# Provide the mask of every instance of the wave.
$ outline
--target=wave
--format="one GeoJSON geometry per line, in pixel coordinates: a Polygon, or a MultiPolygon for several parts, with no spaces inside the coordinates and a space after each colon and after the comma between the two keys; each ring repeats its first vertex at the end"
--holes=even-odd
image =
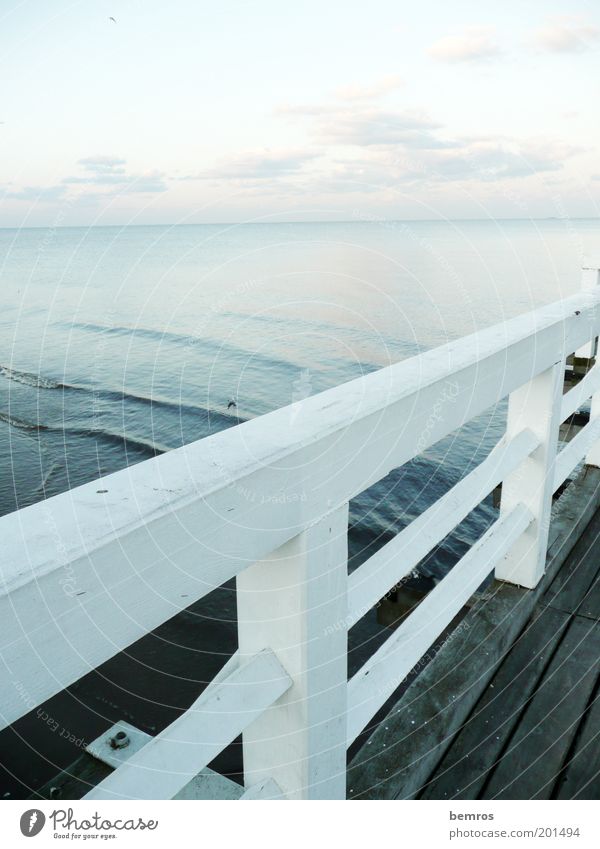
{"type": "MultiPolygon", "coordinates": [[[[62,382],[29,372],[21,371],[0,365],[0,374],[7,379],[35,388],[52,389],[60,389],[64,391],[86,392],[102,399],[128,403],[137,403],[174,412],[180,416],[185,414],[199,416],[204,420],[214,420],[221,421],[225,427],[245,421],[242,417],[230,415],[218,409],[212,409],[198,405],[184,403],[157,396],[148,396],[123,390],[107,389],[97,389],[92,386],[62,382]]],[[[22,422],[19,426],[30,429],[45,429],[45,426],[22,422]]],[[[7,414],[1,414],[3,422],[14,423],[7,418],[7,414]]],[[[22,420],[14,419],[15,423],[22,420]]]]}
{"type": "Polygon", "coordinates": [[[193,344],[198,340],[193,336],[166,331],[154,330],[150,328],[121,326],[117,325],[103,325],[90,322],[70,322],[56,322],[57,325],[68,329],[77,329],[101,334],[112,335],[134,335],[159,340],[164,339],[181,344],[193,344]]]}
{"type": "Polygon", "coordinates": [[[228,343],[204,337],[199,337],[188,334],[181,334],[170,331],[163,331],[140,327],[133,327],[80,322],[55,322],[56,326],[66,329],[75,329],[110,336],[128,336],[146,338],[156,342],[168,341],[173,344],[192,349],[207,349],[218,353],[260,361],[260,363],[287,369],[299,367],[294,361],[280,357],[272,357],[228,343]]]}
{"type": "Polygon", "coordinates": [[[132,437],[120,432],[116,432],[98,428],[76,428],[62,427],[30,422],[10,415],[0,410],[0,420],[12,427],[31,432],[46,432],[59,433],[67,436],[69,435],[104,439],[104,440],[138,448],[156,455],[166,453],[170,448],[141,437],[132,437]]]}
{"type": "Polygon", "coordinates": [[[43,431],[51,429],[47,426],[42,424],[29,422],[30,421],[23,420],[0,411],[0,420],[16,428],[31,431],[43,431]]]}
{"type": "Polygon", "coordinates": [[[65,385],[51,378],[47,378],[30,372],[16,370],[6,366],[0,365],[0,374],[7,379],[36,388],[53,389],[65,388],[65,385]]]}

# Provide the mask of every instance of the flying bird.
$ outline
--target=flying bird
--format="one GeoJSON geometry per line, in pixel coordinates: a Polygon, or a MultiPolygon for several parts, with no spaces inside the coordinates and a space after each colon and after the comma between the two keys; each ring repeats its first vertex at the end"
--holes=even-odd
{"type": "Polygon", "coordinates": [[[115,23],[115,24],[117,23],[115,18],[113,16],[109,16],[109,21],[111,21],[115,23]]]}
{"type": "Polygon", "coordinates": [[[235,400],[236,399],[230,399],[228,403],[227,409],[236,408],[237,408],[237,404],[235,400]]]}

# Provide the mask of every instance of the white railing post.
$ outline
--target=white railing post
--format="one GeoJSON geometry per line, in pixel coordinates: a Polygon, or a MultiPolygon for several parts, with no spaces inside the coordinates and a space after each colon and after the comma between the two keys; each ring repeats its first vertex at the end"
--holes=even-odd
{"type": "MultiPolygon", "coordinates": [[[[582,290],[591,290],[600,285],[600,269],[599,265],[590,265],[583,268],[582,277],[582,290]]],[[[585,464],[600,467],[600,439],[593,446],[588,453],[585,459],[585,464]]],[[[600,416],[600,392],[596,392],[591,398],[590,419],[590,423],[600,416]]],[[[597,357],[598,338],[596,337],[582,349],[576,353],[580,356],[597,357]]],[[[595,368],[600,367],[597,362],[595,368]]]]}
{"type": "Polygon", "coordinates": [[[347,550],[348,508],[347,503],[310,527],[265,559],[253,565],[237,577],[239,651],[242,658],[266,647],[271,648],[293,681],[293,687],[243,733],[244,776],[246,788],[268,778],[274,779],[287,799],[344,799],[346,794],[347,635],[347,550]]]}
{"type": "Polygon", "coordinates": [[[540,446],[511,474],[502,482],[501,515],[508,513],[520,502],[530,510],[535,519],[496,568],[495,575],[497,579],[533,589],[544,574],[553,490],[555,460],[557,451],[561,404],[565,365],[564,353],[557,363],[520,387],[509,396],[507,424],[507,438],[512,438],[525,428],[532,430],[540,440],[540,446]]]}

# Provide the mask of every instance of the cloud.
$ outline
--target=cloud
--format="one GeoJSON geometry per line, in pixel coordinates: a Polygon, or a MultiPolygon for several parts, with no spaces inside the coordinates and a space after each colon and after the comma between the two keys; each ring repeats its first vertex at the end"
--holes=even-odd
{"type": "Polygon", "coordinates": [[[533,40],[534,47],[545,52],[560,53],[577,53],[593,48],[600,38],[600,28],[569,17],[562,17],[550,21],[534,33],[533,40]]]}
{"type": "Polygon", "coordinates": [[[397,90],[403,86],[403,80],[397,75],[388,75],[370,85],[359,85],[355,84],[341,87],[336,90],[335,95],[337,98],[345,101],[356,101],[377,99],[393,91],[397,90]]]}
{"type": "Polygon", "coordinates": [[[224,159],[213,168],[195,175],[191,175],[185,179],[234,180],[254,181],[273,180],[297,175],[301,173],[306,163],[315,158],[317,153],[304,150],[290,150],[272,151],[267,149],[263,151],[250,151],[240,155],[224,159]]]}
{"type": "Polygon", "coordinates": [[[501,52],[494,39],[495,29],[490,27],[471,26],[462,35],[448,36],[442,38],[430,46],[427,52],[434,59],[441,62],[452,63],[469,62],[494,58],[498,56],[501,52]]]}
{"type": "Polygon", "coordinates": [[[432,119],[424,112],[416,110],[387,110],[376,108],[357,101],[351,108],[345,103],[330,104],[327,108],[321,109],[310,105],[287,108],[279,114],[288,116],[306,118],[311,122],[310,129],[311,136],[319,145],[351,145],[370,146],[395,144],[400,143],[427,146],[439,146],[441,142],[432,135],[432,130],[439,129],[441,125],[432,119]]]}
{"type": "Polygon", "coordinates": [[[26,186],[14,191],[8,191],[3,195],[7,199],[34,202],[38,201],[43,202],[50,202],[59,200],[63,198],[65,194],[65,187],[59,184],[57,185],[43,187],[37,186],[26,186]]]}
{"type": "Polygon", "coordinates": [[[426,185],[469,181],[488,183],[514,179],[526,179],[536,174],[559,172],[567,159],[581,152],[578,148],[550,140],[485,137],[451,137],[442,125],[424,112],[416,110],[392,110],[373,107],[369,101],[356,100],[351,106],[339,99],[325,108],[312,105],[287,107],[279,113],[289,118],[304,118],[308,123],[311,148],[322,153],[314,168],[304,170],[303,191],[326,192],[372,191],[397,185],[426,185]]]}
{"type": "Polygon", "coordinates": [[[424,145],[433,140],[430,131],[440,126],[423,113],[414,111],[397,112],[374,109],[330,111],[326,119],[318,121],[315,130],[317,136],[327,143],[365,146],[404,143],[409,144],[419,137],[424,145]]]}
{"type": "Polygon", "coordinates": [[[160,171],[141,172],[143,173],[128,172],[126,168],[127,160],[114,156],[93,156],[77,161],[83,172],[78,175],[65,177],[61,182],[65,185],[86,185],[92,187],[117,187],[120,194],[127,193],[158,193],[166,191],[167,187],[165,175],[160,171]]]}
{"type": "Polygon", "coordinates": [[[360,107],[366,101],[375,101],[388,94],[401,88],[405,84],[400,76],[395,74],[389,74],[370,84],[351,84],[339,87],[333,92],[330,103],[308,104],[293,104],[287,103],[279,105],[275,110],[275,114],[281,116],[289,115],[308,116],[329,115],[334,111],[338,111],[342,104],[348,109],[347,103],[356,104],[360,107]]]}
{"type": "Polygon", "coordinates": [[[112,156],[94,156],[77,161],[82,173],[63,178],[59,183],[47,186],[25,186],[15,190],[7,189],[4,195],[5,199],[30,202],[56,202],[73,196],[70,190],[73,186],[81,186],[80,200],[100,200],[109,196],[144,193],[161,193],[167,190],[166,176],[161,172],[132,173],[126,170],[126,160],[112,156]]]}
{"type": "Polygon", "coordinates": [[[428,152],[417,157],[415,161],[423,173],[429,174],[429,179],[436,181],[453,181],[476,180],[486,182],[492,182],[505,179],[530,177],[535,174],[561,171],[565,160],[579,153],[581,149],[557,142],[530,140],[517,140],[516,139],[466,139],[453,150],[438,152],[428,152]]]}
{"type": "Polygon", "coordinates": [[[124,172],[124,167],[126,164],[126,160],[115,156],[96,156],[80,159],[78,162],[85,170],[95,172],[124,172]]]}
{"type": "Polygon", "coordinates": [[[334,194],[356,192],[375,192],[403,188],[432,188],[459,183],[490,184],[516,179],[520,180],[530,178],[537,174],[549,175],[561,172],[565,160],[581,152],[578,148],[546,140],[524,140],[488,138],[462,138],[446,146],[423,148],[395,145],[384,148],[365,148],[362,155],[331,162],[326,171],[315,175],[306,188],[315,194],[319,192],[334,194]]]}

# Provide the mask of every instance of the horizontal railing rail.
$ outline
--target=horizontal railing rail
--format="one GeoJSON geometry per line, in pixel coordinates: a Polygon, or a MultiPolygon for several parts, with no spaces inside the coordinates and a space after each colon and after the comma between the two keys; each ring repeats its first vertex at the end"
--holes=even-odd
{"type": "Polygon", "coordinates": [[[243,662],[238,662],[228,675],[217,683],[213,682],[192,706],[165,730],[155,737],[86,795],[86,799],[112,799],[137,797],[147,799],[160,799],[171,798],[205,767],[255,719],[268,708],[292,686],[292,681],[272,652],[266,650],[243,662]]]}
{"type": "Polygon", "coordinates": [[[8,725],[180,611],[235,576],[237,580],[239,650],[191,708],[88,794],[88,798],[171,798],[243,731],[245,797],[340,798],[345,795],[345,751],[494,569],[497,578],[533,588],[543,575],[552,495],[582,461],[600,466],[600,378],[597,365],[564,396],[563,379],[567,355],[591,345],[600,332],[600,290],[597,269],[586,269],[582,293],[456,341],[1,518],[3,548],[0,593],[1,718],[8,725]],[[347,572],[348,503],[352,498],[508,396],[507,432],[487,458],[349,576],[347,572]],[[347,682],[347,631],[393,588],[501,482],[500,516],[356,674],[347,682]],[[590,422],[559,452],[559,424],[591,398],[590,422]]]}
{"type": "Polygon", "coordinates": [[[484,461],[374,554],[358,569],[349,576],[348,589],[348,616],[352,623],[357,621],[386,595],[391,588],[412,572],[421,560],[440,542],[502,481],[505,476],[516,469],[541,443],[531,431],[525,430],[509,441],[501,440],[484,461]]]}

